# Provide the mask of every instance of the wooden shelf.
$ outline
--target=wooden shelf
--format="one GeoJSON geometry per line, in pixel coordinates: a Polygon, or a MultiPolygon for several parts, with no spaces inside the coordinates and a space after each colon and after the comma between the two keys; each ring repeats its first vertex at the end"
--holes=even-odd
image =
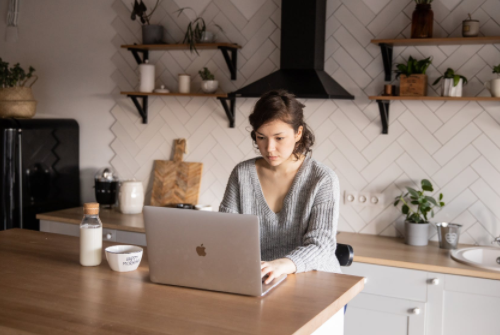
{"type": "Polygon", "coordinates": [[[377,39],[371,40],[371,42],[378,45],[383,44],[391,46],[407,46],[450,45],[461,45],[468,44],[466,45],[477,44],[500,44],[500,36],[485,36],[481,37],[460,37],[438,38],[407,39],[377,39]]]}
{"type": "Polygon", "coordinates": [[[383,100],[387,101],[400,100],[435,100],[444,101],[442,100],[451,101],[500,101],[500,97],[452,97],[430,96],[369,96],[369,100],[383,100]]]}
{"type": "Polygon", "coordinates": [[[229,96],[225,93],[220,92],[218,93],[213,93],[209,94],[205,93],[178,93],[174,92],[168,93],[154,93],[134,92],[121,92],[122,95],[126,95],[145,96],[180,96],[201,97],[207,97],[222,98],[226,98],[229,96]]]}
{"type": "MultiPolygon", "coordinates": [[[[189,50],[189,44],[152,44],[150,45],[121,45],[121,48],[131,49],[146,50],[154,51],[157,50],[189,50]]],[[[200,43],[196,44],[196,49],[218,49],[222,47],[227,48],[241,49],[241,45],[230,43],[200,43]]]]}

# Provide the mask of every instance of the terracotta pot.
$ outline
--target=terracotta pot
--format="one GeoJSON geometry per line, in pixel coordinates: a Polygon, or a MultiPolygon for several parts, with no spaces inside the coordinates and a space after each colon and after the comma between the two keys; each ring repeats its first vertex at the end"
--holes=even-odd
{"type": "Polygon", "coordinates": [[[33,96],[31,87],[13,87],[11,88],[0,88],[0,118],[31,118],[35,115],[36,111],[36,102],[33,96]]]}
{"type": "Polygon", "coordinates": [[[430,4],[417,4],[412,16],[411,38],[432,38],[433,34],[433,12],[431,8],[430,4]]]}
{"type": "Polygon", "coordinates": [[[413,74],[408,77],[405,75],[400,75],[400,96],[425,96],[427,93],[427,75],[421,74],[413,74]]]}

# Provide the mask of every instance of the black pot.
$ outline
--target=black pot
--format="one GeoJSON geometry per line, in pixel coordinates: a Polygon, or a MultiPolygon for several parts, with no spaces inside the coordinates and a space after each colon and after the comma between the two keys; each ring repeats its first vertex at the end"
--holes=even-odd
{"type": "Polygon", "coordinates": [[[101,181],[95,180],[95,192],[96,200],[100,205],[109,206],[114,205],[116,201],[117,197],[118,181],[101,181]]]}
{"type": "Polygon", "coordinates": [[[143,25],[142,28],[142,43],[145,44],[163,44],[163,26],[161,25],[143,25]]]}

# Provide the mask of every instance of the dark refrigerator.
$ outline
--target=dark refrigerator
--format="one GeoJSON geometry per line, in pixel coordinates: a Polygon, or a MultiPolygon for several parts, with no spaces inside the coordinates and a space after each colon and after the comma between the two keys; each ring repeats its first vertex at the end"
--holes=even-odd
{"type": "Polygon", "coordinates": [[[0,147],[2,160],[0,164],[0,203],[1,219],[0,230],[19,228],[39,230],[39,222],[36,218],[36,214],[62,209],[80,206],[79,157],[79,127],[77,121],[70,119],[0,119],[0,147]]]}

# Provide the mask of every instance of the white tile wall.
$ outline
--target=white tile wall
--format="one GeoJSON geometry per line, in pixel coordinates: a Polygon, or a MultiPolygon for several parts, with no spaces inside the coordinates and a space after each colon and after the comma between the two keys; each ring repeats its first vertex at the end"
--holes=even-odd
{"type": "MultiPolygon", "coordinates": [[[[392,199],[408,185],[416,185],[421,178],[429,178],[435,185],[435,194],[443,193],[447,206],[436,214],[436,218],[464,224],[463,242],[488,244],[493,236],[500,235],[500,104],[469,102],[394,102],[391,106],[389,135],[382,135],[378,107],[366,97],[381,92],[384,79],[382,63],[378,47],[369,43],[372,38],[408,38],[414,4],[409,0],[329,0],[327,7],[325,70],[356,96],[356,101],[304,100],[306,119],[318,137],[313,156],[334,169],[339,176],[342,189],[384,193],[383,206],[370,208],[341,206],[340,230],[395,236],[401,234],[402,215],[392,206],[392,199]]],[[[150,124],[143,125],[131,101],[116,94],[116,104],[110,114],[117,120],[111,129],[115,138],[109,145],[116,154],[111,163],[123,178],[139,178],[147,187],[149,200],[152,181],[152,159],[170,159],[173,138],[187,137],[189,150],[184,160],[204,162],[204,169],[200,201],[218,207],[230,172],[236,163],[257,155],[250,139],[247,118],[256,99],[237,99],[236,129],[228,128],[226,116],[217,100],[200,98],[150,98],[150,124]]],[[[266,0],[253,1],[233,0],[163,0],[154,20],[166,26],[168,42],[180,42],[191,13],[179,17],[173,12],[181,7],[190,6],[207,21],[210,29],[215,30],[214,22],[223,27],[224,33],[217,32],[217,40],[234,42],[243,46],[238,55],[238,79],[232,82],[221,53],[214,51],[202,51],[198,57],[186,51],[152,52],[151,59],[157,66],[157,84],[164,84],[176,91],[177,73],[186,72],[192,74],[194,90],[199,86],[198,70],[205,65],[215,74],[223,90],[232,91],[276,70],[279,66],[280,30],[280,1],[266,0]]],[[[448,67],[453,67],[471,81],[465,92],[472,95],[488,95],[482,84],[491,78],[491,65],[500,63],[500,45],[472,46],[447,46],[399,47],[394,49],[394,59],[401,61],[403,56],[433,57],[433,64],[428,70],[431,81],[448,67]]],[[[499,0],[442,0],[433,4],[435,36],[460,36],[460,24],[468,12],[480,19],[482,32],[491,35],[500,35],[499,0]]],[[[113,7],[117,14],[112,24],[117,35],[114,41],[117,48],[113,61],[117,69],[113,76],[118,90],[127,90],[137,86],[137,67],[131,54],[117,47],[123,43],[140,42],[140,24],[129,20],[128,0],[115,0],[113,7]]],[[[439,88],[429,87],[430,95],[439,95],[439,88]]]]}

